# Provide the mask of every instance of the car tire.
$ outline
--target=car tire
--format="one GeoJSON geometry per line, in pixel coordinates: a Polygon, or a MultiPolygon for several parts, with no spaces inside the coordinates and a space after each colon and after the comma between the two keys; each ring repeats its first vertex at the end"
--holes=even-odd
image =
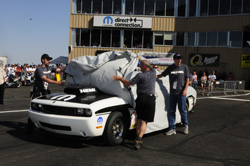
{"type": "Polygon", "coordinates": [[[126,118],[125,117],[121,112],[115,111],[117,112],[112,112],[109,117],[106,123],[105,130],[103,136],[106,143],[107,144],[113,146],[119,145],[122,143],[127,132],[128,127],[126,118]]]}

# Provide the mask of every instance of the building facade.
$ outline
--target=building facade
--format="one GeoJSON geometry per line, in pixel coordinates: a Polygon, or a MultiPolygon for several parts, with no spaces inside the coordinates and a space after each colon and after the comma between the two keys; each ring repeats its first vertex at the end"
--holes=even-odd
{"type": "Polygon", "coordinates": [[[248,82],[250,78],[250,0],[71,0],[70,30],[69,49],[69,60],[80,56],[89,55],[95,55],[100,52],[114,50],[129,50],[136,53],[141,52],[151,52],[180,53],[183,57],[183,63],[188,64],[190,71],[195,70],[198,72],[204,70],[210,73],[214,70],[219,74],[227,75],[232,72],[234,80],[244,80],[248,82]]]}

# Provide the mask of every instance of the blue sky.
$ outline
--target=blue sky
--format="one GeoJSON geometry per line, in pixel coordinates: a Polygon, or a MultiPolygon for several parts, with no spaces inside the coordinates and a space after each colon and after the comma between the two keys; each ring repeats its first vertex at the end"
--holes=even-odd
{"type": "Polygon", "coordinates": [[[51,57],[56,58],[60,56],[68,56],[69,34],[70,10],[70,0],[0,0],[0,56],[8,56],[8,63],[17,63],[22,64],[26,63],[31,64],[41,64],[40,59],[42,54],[45,53],[49,54],[51,57]]]}

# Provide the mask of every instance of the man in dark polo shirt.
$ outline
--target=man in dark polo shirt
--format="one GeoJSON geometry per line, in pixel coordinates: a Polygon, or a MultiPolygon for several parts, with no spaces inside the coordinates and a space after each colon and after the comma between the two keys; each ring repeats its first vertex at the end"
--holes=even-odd
{"type": "Polygon", "coordinates": [[[174,58],[174,64],[169,66],[168,68],[159,75],[157,75],[157,78],[161,78],[163,76],[169,75],[170,85],[170,109],[168,113],[168,117],[169,125],[170,130],[164,134],[169,135],[175,135],[176,133],[175,119],[176,115],[176,106],[178,103],[178,108],[180,113],[182,122],[184,125],[184,134],[188,134],[189,132],[187,115],[186,108],[186,95],[189,82],[190,73],[188,68],[185,64],[181,64],[182,60],[182,58],[179,54],[175,54],[173,58],[174,58]]]}
{"type": "Polygon", "coordinates": [[[113,76],[113,79],[121,81],[124,85],[128,86],[137,84],[137,92],[136,107],[135,109],[137,113],[137,117],[136,130],[137,135],[135,141],[135,147],[137,150],[141,148],[140,147],[142,143],[142,138],[146,130],[148,121],[149,122],[153,122],[154,121],[155,109],[155,88],[156,76],[156,72],[150,65],[149,61],[148,60],[145,60],[141,61],[140,66],[142,73],[138,73],[134,78],[130,80],[126,80],[122,78],[119,76],[113,76]]]}
{"type": "Polygon", "coordinates": [[[42,65],[41,65],[36,69],[35,74],[35,82],[33,88],[33,92],[32,99],[41,95],[51,94],[49,93],[51,93],[49,89],[49,83],[60,85],[63,85],[63,82],[59,81],[57,81],[50,79],[50,76],[51,72],[62,72],[64,71],[66,67],[62,68],[51,68],[53,67],[49,66],[50,64],[50,60],[54,59],[47,54],[43,54],[41,58],[42,65]]]}

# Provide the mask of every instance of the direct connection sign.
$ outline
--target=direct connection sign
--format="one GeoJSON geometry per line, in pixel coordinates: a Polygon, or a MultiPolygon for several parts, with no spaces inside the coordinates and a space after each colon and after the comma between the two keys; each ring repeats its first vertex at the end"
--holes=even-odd
{"type": "Polygon", "coordinates": [[[96,27],[105,27],[122,28],[130,28],[147,29],[151,29],[152,27],[152,18],[138,17],[130,17],[112,16],[94,16],[93,21],[93,26],[96,27]]]}

